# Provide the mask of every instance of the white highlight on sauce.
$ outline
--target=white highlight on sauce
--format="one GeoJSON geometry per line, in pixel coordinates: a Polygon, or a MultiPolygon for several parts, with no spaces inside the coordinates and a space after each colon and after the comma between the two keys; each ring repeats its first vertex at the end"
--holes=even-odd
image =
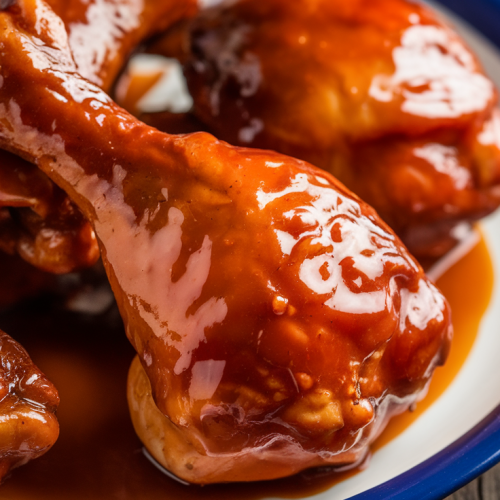
{"type": "Polygon", "coordinates": [[[417,270],[414,262],[401,256],[394,237],[375,224],[370,218],[362,214],[359,202],[335,192],[330,186],[324,186],[325,178],[320,180],[301,172],[295,176],[287,187],[277,192],[265,192],[261,189],[257,193],[257,199],[260,209],[264,209],[274,201],[285,196],[290,197],[295,193],[304,193],[310,196],[310,201],[304,205],[302,200],[300,205],[282,215],[289,220],[299,218],[303,225],[303,229],[297,237],[279,228],[274,230],[283,253],[290,256],[295,247],[306,239],[311,247],[319,245],[319,250],[315,250],[313,255],[304,259],[300,266],[299,278],[314,293],[327,295],[324,304],[332,309],[347,313],[376,313],[392,307],[392,290],[387,286],[375,283],[383,274],[387,263],[417,270]],[[350,280],[344,277],[344,268],[348,258],[357,275],[350,280]],[[362,286],[365,281],[373,284],[369,291],[363,290],[362,286]]]}
{"type": "Polygon", "coordinates": [[[455,118],[461,115],[482,110],[491,99],[494,91],[492,83],[483,75],[477,71],[475,62],[470,53],[454,35],[440,27],[416,25],[406,30],[401,39],[401,45],[393,50],[393,58],[396,71],[391,75],[376,75],[372,81],[369,91],[371,97],[382,102],[389,102],[397,98],[403,98],[401,109],[407,113],[428,118],[455,118]]]}
{"type": "Polygon", "coordinates": [[[470,171],[459,163],[457,156],[456,148],[435,143],[428,143],[421,147],[413,149],[415,156],[425,160],[435,168],[435,170],[446,175],[451,178],[454,184],[457,189],[465,189],[471,180],[471,175],[470,171]]]}
{"type": "Polygon", "coordinates": [[[200,400],[211,399],[218,387],[222,378],[226,362],[225,360],[212,360],[197,361],[192,368],[192,375],[189,390],[189,395],[191,400],[200,400]]]}

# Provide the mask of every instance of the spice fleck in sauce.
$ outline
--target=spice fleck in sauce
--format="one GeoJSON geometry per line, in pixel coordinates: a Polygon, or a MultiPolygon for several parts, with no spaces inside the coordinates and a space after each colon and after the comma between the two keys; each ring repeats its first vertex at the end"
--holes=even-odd
{"type": "MultiPolygon", "coordinates": [[[[91,498],[97,500],[115,498],[126,500],[184,499],[189,500],[230,499],[253,500],[267,497],[300,498],[315,494],[356,473],[352,471],[336,473],[323,469],[300,474],[292,478],[260,483],[184,487],[165,476],[148,462],[142,453],[142,445],[136,437],[130,422],[125,395],[125,380],[134,352],[125,339],[120,322],[112,313],[97,319],[58,310],[56,304],[44,300],[25,306],[3,313],[0,317],[2,326],[27,348],[33,359],[55,384],[61,396],[61,403],[58,415],[61,426],[61,437],[49,454],[15,471],[2,487],[2,497],[11,500],[81,500],[91,498]]],[[[377,450],[403,431],[439,397],[451,382],[463,364],[474,342],[482,316],[490,299],[493,282],[492,264],[485,241],[481,241],[437,282],[450,302],[454,314],[455,337],[446,367],[436,370],[427,398],[417,405],[416,411],[395,418],[372,448],[377,450]],[[468,287],[455,286],[467,281],[468,287]]]]}

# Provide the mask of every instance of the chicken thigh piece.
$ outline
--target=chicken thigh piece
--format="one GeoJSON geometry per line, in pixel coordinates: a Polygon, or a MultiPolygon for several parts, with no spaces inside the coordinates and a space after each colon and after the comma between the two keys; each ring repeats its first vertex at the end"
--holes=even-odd
{"type": "Polygon", "coordinates": [[[24,349],[8,335],[0,330],[0,480],[2,480],[10,470],[40,456],[50,449],[57,439],[59,434],[59,426],[55,413],[60,400],[56,389],[45,376],[33,363],[24,349]]]}
{"type": "MultiPolygon", "coordinates": [[[[434,258],[444,254],[456,241],[454,232],[459,224],[476,220],[494,210],[500,204],[500,132],[493,108],[497,99],[496,91],[475,57],[461,39],[427,7],[407,0],[271,0],[264,2],[237,0],[201,12],[184,32],[184,43],[179,43],[179,29],[171,35],[184,50],[181,54],[196,116],[219,138],[236,145],[268,148],[306,160],[329,171],[377,210],[419,259],[434,258]],[[487,158],[480,152],[489,149],[487,158]]],[[[170,47],[168,39],[155,45],[160,51],[170,47]]]]}
{"type": "Polygon", "coordinates": [[[329,174],[306,163],[276,153],[230,146],[205,133],[171,136],[150,128],[122,110],[99,88],[77,74],[62,22],[54,16],[39,17],[44,11],[42,0],[19,0],[0,14],[0,145],[32,161],[70,196],[93,226],[100,245],[103,261],[130,339],[152,388],[149,393],[136,363],[131,372],[130,404],[137,431],[157,460],[183,479],[196,483],[268,479],[285,476],[313,466],[351,464],[363,458],[368,447],[393,414],[403,411],[422,397],[435,367],[446,359],[452,330],[447,302],[398,239],[370,208],[329,174]]]}

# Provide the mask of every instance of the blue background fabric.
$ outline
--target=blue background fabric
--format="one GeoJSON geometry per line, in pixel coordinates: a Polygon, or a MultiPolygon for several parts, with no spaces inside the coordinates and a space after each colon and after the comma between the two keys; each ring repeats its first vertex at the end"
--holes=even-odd
{"type": "Polygon", "coordinates": [[[440,3],[456,13],[488,38],[500,48],[500,0],[439,0],[440,3]]]}

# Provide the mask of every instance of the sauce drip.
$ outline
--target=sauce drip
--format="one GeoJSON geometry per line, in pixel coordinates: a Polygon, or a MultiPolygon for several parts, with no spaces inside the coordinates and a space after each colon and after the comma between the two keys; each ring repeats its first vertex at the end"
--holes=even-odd
{"type": "MultiPolygon", "coordinates": [[[[55,384],[62,396],[58,415],[61,425],[61,438],[47,455],[15,471],[13,475],[2,487],[2,497],[14,500],[81,500],[91,498],[98,500],[111,498],[152,500],[170,498],[190,500],[227,500],[237,498],[248,500],[268,497],[301,498],[316,494],[355,474],[355,470],[342,473],[333,473],[327,469],[311,471],[280,480],[258,483],[184,487],[165,476],[150,464],[141,452],[142,445],[135,435],[129,418],[125,395],[125,377],[134,353],[124,336],[121,324],[114,312],[94,318],[57,310],[57,305],[45,299],[0,314],[1,325],[27,348],[32,358],[55,384]],[[53,322],[56,313],[59,321],[53,322]]],[[[475,340],[479,324],[490,300],[493,282],[493,268],[485,241],[481,241],[437,282],[450,302],[454,314],[455,336],[447,364],[436,371],[428,394],[413,413],[408,412],[395,418],[372,448],[375,452],[403,431],[444,392],[463,364],[475,340]],[[456,286],[465,282],[469,283],[467,287],[456,286]]]]}

